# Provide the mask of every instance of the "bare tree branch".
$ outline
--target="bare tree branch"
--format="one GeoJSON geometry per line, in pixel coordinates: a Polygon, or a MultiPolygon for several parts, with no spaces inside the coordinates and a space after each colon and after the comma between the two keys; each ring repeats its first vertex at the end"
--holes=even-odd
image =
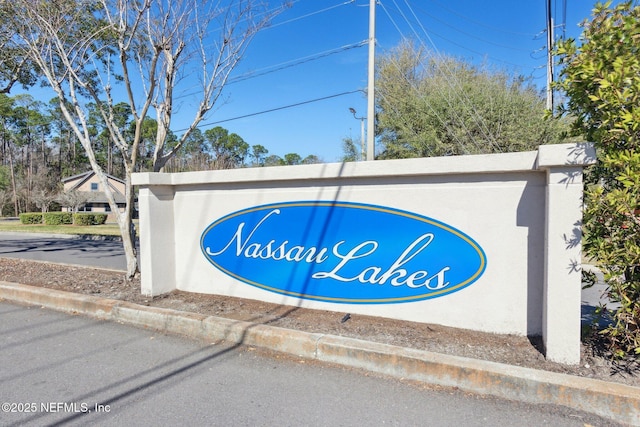
{"type": "Polygon", "coordinates": [[[143,129],[149,113],[154,110],[157,118],[153,164],[153,171],[160,171],[184,144],[190,134],[214,106],[231,72],[243,56],[250,41],[281,8],[265,14],[260,19],[258,0],[233,0],[223,7],[218,3],[205,0],[138,0],[56,0],[54,8],[47,2],[28,0],[14,0],[16,12],[8,24],[14,27],[21,54],[35,64],[42,77],[57,95],[61,112],[83,147],[93,170],[102,183],[105,195],[119,224],[127,258],[128,275],[133,277],[138,271],[132,219],[135,197],[131,183],[131,175],[138,166],[139,147],[143,140],[143,129]],[[105,174],[96,159],[88,118],[89,109],[95,109],[104,121],[110,141],[121,153],[125,175],[125,192],[126,206],[123,213],[119,210],[105,174]],[[185,91],[181,83],[186,74],[200,81],[199,104],[188,129],[173,149],[164,153],[174,115],[174,104],[178,91],[185,91]],[[116,119],[121,96],[126,98],[133,118],[133,134],[124,133],[116,119]]]}

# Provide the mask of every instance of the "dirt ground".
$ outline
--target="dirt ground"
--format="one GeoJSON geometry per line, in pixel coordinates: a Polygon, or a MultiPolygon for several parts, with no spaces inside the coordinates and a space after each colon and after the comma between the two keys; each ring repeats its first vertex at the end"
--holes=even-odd
{"type": "Polygon", "coordinates": [[[220,296],[189,293],[179,291],[153,298],[141,296],[139,280],[127,282],[123,273],[91,268],[75,267],[47,263],[4,258],[0,258],[0,280],[50,288],[131,302],[143,305],[167,308],[265,324],[304,331],[343,336],[406,347],[568,374],[605,380],[640,387],[640,367],[638,363],[614,364],[592,343],[583,343],[580,366],[567,366],[546,361],[540,350],[541,344],[538,338],[483,333],[440,326],[358,315],[353,315],[344,322],[345,313],[314,310],[279,305],[250,300],[220,296]]]}

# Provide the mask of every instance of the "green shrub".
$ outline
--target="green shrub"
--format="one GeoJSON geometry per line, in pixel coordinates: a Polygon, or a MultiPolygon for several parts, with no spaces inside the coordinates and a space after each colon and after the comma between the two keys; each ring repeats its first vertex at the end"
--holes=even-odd
{"type": "Polygon", "coordinates": [[[601,331],[612,354],[619,358],[640,358],[640,107],[640,58],[638,54],[638,35],[640,31],[640,6],[628,0],[612,6],[610,2],[596,4],[592,21],[585,24],[580,47],[573,38],[560,42],[557,51],[562,67],[558,87],[564,90],[568,98],[559,111],[575,118],[574,127],[577,134],[596,144],[599,163],[586,174],[587,191],[585,195],[586,207],[584,217],[585,253],[602,271],[607,288],[606,293],[610,301],[620,304],[613,313],[613,323],[601,331]]]}
{"type": "Polygon", "coordinates": [[[600,179],[607,185],[598,184],[591,185],[586,194],[587,207],[584,216],[585,241],[584,248],[587,255],[597,261],[607,286],[606,295],[610,301],[619,305],[613,314],[613,323],[600,333],[607,339],[614,356],[621,358],[628,356],[640,357],[640,207],[637,202],[640,198],[640,153],[636,151],[622,151],[615,153],[601,154],[600,165],[604,170],[611,172],[608,179],[600,179]]]}
{"type": "Polygon", "coordinates": [[[71,212],[48,212],[43,214],[44,224],[49,225],[54,225],[73,224],[73,216],[71,212]]]}
{"type": "Polygon", "coordinates": [[[107,213],[75,213],[73,216],[73,223],[76,225],[82,225],[86,226],[93,225],[101,225],[105,223],[107,218],[107,213]]]}
{"type": "Polygon", "coordinates": [[[87,213],[74,213],[73,216],[73,223],[76,225],[80,225],[82,226],[87,225],[91,225],[92,215],[93,214],[87,213]]]}
{"type": "Polygon", "coordinates": [[[101,225],[105,224],[108,216],[106,213],[94,213],[92,226],[93,225],[101,225]]]}
{"type": "Polygon", "coordinates": [[[43,214],[40,212],[31,212],[29,213],[22,213],[19,215],[20,221],[23,224],[42,224],[43,222],[43,214]]]}

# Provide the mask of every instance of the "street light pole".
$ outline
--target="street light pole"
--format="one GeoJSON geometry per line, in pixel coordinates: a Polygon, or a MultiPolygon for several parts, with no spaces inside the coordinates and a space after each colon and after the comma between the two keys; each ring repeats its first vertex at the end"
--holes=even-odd
{"type": "Polygon", "coordinates": [[[356,114],[356,110],[353,108],[349,108],[349,110],[353,115],[355,119],[360,120],[361,134],[361,160],[364,160],[365,158],[366,153],[365,148],[365,124],[364,126],[365,117],[357,117],[356,114]]]}

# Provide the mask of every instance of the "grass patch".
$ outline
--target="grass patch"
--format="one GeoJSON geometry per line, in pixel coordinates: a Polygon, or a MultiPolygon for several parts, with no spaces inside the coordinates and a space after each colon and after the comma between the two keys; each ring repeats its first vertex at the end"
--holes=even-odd
{"type": "Polygon", "coordinates": [[[120,229],[116,223],[109,223],[101,225],[84,226],[68,225],[55,225],[33,224],[22,224],[17,220],[0,219],[0,232],[17,232],[59,234],[86,235],[120,236],[120,229]]]}

